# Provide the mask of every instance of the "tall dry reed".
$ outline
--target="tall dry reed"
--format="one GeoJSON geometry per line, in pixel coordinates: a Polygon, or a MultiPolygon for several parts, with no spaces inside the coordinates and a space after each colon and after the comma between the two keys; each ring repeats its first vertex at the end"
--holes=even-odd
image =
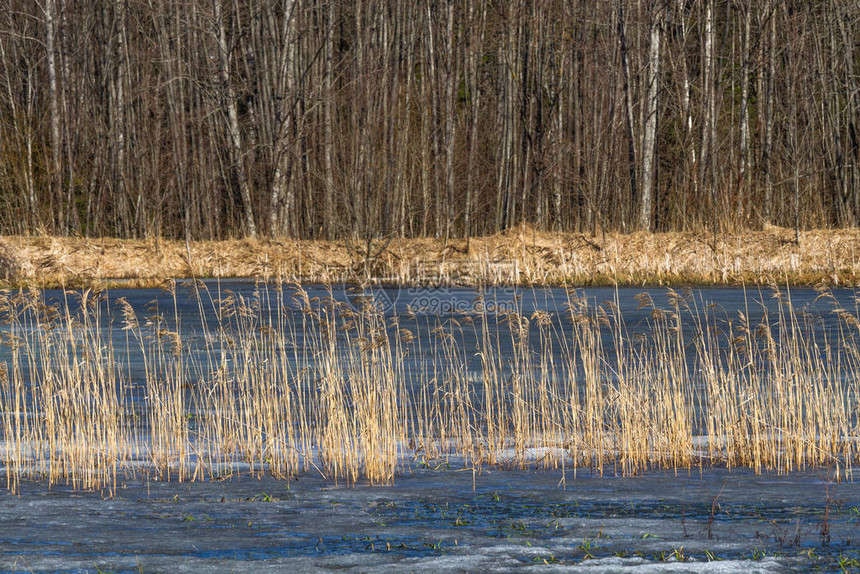
{"type": "Polygon", "coordinates": [[[287,480],[307,471],[347,482],[388,483],[415,464],[458,464],[476,469],[489,465],[591,468],[598,473],[635,474],[653,468],[688,469],[695,465],[747,466],[761,473],[830,465],[848,473],[857,460],[860,330],[857,309],[843,309],[829,292],[821,290],[836,319],[830,323],[793,306],[789,290],[752,294],[741,312],[727,313],[693,296],[668,290],[668,307],[658,307],[646,292],[636,298],[648,314],[647,324],[633,334],[615,300],[597,304],[571,289],[561,301],[544,292],[536,311],[528,312],[520,297],[500,302],[494,292],[479,292],[467,313],[435,314],[411,308],[390,314],[371,297],[337,298],[332,291],[313,299],[302,287],[260,283],[250,295],[220,290],[217,284],[192,283],[197,317],[181,317],[178,287],[169,282],[166,298],[139,311],[122,298],[112,302],[106,293],[71,293],[50,304],[38,290],[0,293],[3,359],[0,363],[0,448],[8,489],[33,479],[112,491],[120,478],[154,476],[170,480],[205,480],[237,473],[269,473],[287,480]],[[769,312],[757,297],[774,297],[776,312],[769,312]]]}

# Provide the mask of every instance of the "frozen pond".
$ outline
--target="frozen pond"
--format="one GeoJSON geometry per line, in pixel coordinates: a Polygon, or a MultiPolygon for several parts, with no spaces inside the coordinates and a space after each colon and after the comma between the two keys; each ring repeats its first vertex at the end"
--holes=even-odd
{"type": "MultiPolygon", "coordinates": [[[[512,312],[527,319],[532,356],[542,352],[539,323],[533,319],[535,312],[547,312],[550,325],[547,330],[555,346],[551,351],[556,360],[562,360],[569,331],[569,310],[579,302],[622,318],[623,341],[629,348],[651,334],[655,327],[654,309],[672,310],[673,302],[680,300],[679,325],[688,344],[687,355],[691,360],[696,349],[690,345],[697,331],[706,328],[723,333],[730,324],[737,329],[739,312],[753,328],[765,319],[779,339],[781,326],[780,303],[789,305],[815,336],[835,334],[840,322],[833,310],[838,307],[860,317],[860,307],[854,289],[837,289],[823,293],[808,288],[774,291],[764,288],[722,288],[688,289],[596,287],[567,291],[561,288],[489,287],[480,291],[470,287],[377,287],[361,289],[348,285],[302,285],[304,299],[295,296],[293,286],[274,286],[247,280],[180,282],[173,293],[165,289],[115,289],[101,295],[99,320],[101,335],[112,343],[114,355],[133,384],[142,381],[144,374],[138,344],[129,334],[117,301],[127,301],[141,321],[158,315],[160,328],[180,333],[184,348],[195,355],[203,371],[211,369],[212,351],[205,348],[218,336],[220,301],[236,299],[270,323],[270,316],[281,313],[290,351],[310,348],[307,331],[302,329],[305,300],[316,310],[339,306],[360,311],[365,301],[369,301],[386,316],[388,334],[393,340],[402,329],[414,334],[418,341],[402,359],[409,386],[416,383],[438,364],[439,354],[433,344],[441,327],[451,334],[459,346],[470,376],[479,377],[482,366],[478,355],[482,328],[487,330],[500,354],[500,363],[510,363],[514,351],[508,318],[512,312]],[[705,316],[712,322],[706,326],[695,323],[705,316]]],[[[46,289],[44,301],[75,313],[80,309],[81,297],[72,293],[46,289]]],[[[600,344],[611,362],[618,341],[612,329],[602,329],[600,344]]],[[[236,328],[235,319],[223,318],[228,333],[236,328]]],[[[8,357],[8,347],[0,345],[0,361],[8,357]]]]}
{"type": "Polygon", "coordinates": [[[417,469],[386,487],[340,487],[311,475],[294,482],[246,478],[204,483],[131,482],[112,500],[90,493],[25,484],[19,497],[6,493],[0,501],[0,569],[16,571],[107,571],[113,572],[382,570],[387,571],[509,571],[514,570],[628,572],[772,572],[855,569],[860,548],[860,488],[854,483],[831,484],[825,472],[795,473],[789,476],[754,476],[748,471],[709,470],[692,476],[655,473],[630,478],[577,476],[560,485],[560,472],[490,471],[478,476],[446,469],[417,469]]]}
{"type": "MultiPolygon", "coordinates": [[[[860,569],[860,491],[851,469],[837,463],[782,474],[706,465],[676,472],[649,470],[630,476],[608,463],[599,477],[589,467],[538,469],[537,465],[465,465],[458,456],[425,458],[416,452],[398,465],[390,485],[374,486],[359,478],[353,486],[307,469],[286,479],[252,477],[240,461],[215,478],[197,482],[155,480],[156,473],[141,472],[119,479],[116,489],[80,490],[23,479],[17,493],[3,491],[0,497],[0,571],[108,572],[385,570],[390,571],[509,571],[513,570],[626,572],[847,571],[860,569]]],[[[566,314],[571,295],[560,289],[490,289],[479,298],[471,288],[376,289],[362,294],[346,287],[308,287],[307,298],[314,303],[331,298],[361,308],[361,296],[372,298],[385,315],[391,336],[408,329],[419,341],[402,355],[404,384],[415,388],[447,358],[432,341],[441,325],[456,339],[467,380],[481,378],[481,332],[494,333],[500,370],[523,359],[514,339],[500,336],[507,312],[531,318],[528,356],[539,357],[549,332],[553,347],[543,356],[561,362],[565,357],[566,314]],[[540,311],[548,317],[541,332],[540,311]]],[[[250,282],[234,281],[179,287],[175,296],[156,290],[111,290],[96,320],[132,397],[132,406],[143,412],[148,399],[143,389],[146,365],[116,303],[122,297],[141,318],[157,313],[165,328],[181,334],[183,352],[192,357],[182,387],[193,388],[214,366],[215,301],[227,296],[241,298],[261,316],[272,310],[288,315],[291,325],[302,324],[302,308],[290,296],[250,282]]],[[[682,315],[676,328],[692,336],[704,327],[694,317],[710,317],[708,328],[730,330],[741,313],[752,327],[765,320],[773,324],[776,336],[790,332],[770,291],[727,289],[693,290],[684,302],[703,311],[682,315]]],[[[663,289],[584,289],[575,295],[598,307],[604,300],[624,318],[624,328],[605,334],[603,359],[611,363],[616,345],[634,345],[655,328],[655,309],[672,308],[672,293],[663,289]]],[[[824,347],[837,333],[848,338],[834,308],[857,312],[854,291],[838,290],[825,297],[813,290],[794,289],[783,295],[824,347]]],[[[292,329],[286,343],[295,364],[313,344],[308,330],[292,329]]],[[[48,291],[44,298],[74,313],[78,298],[48,291]]],[[[853,375],[850,356],[846,367],[832,370],[848,381],[853,375]]],[[[847,415],[856,425],[857,399],[853,395],[847,415]]],[[[0,346],[0,362],[10,361],[10,348],[0,346]]],[[[689,344],[687,362],[694,366],[694,346],[689,344]]],[[[229,359],[238,363],[244,355],[232,354],[229,359]]]]}

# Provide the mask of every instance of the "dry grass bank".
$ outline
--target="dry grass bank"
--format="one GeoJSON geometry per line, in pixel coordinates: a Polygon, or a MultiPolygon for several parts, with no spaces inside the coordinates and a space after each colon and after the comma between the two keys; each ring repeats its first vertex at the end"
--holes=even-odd
{"type": "Polygon", "coordinates": [[[121,282],[142,286],[159,283],[166,278],[259,276],[324,283],[372,279],[400,283],[532,284],[603,284],[638,285],[774,283],[856,285],[860,274],[860,230],[816,230],[801,232],[799,244],[794,242],[794,231],[780,228],[721,235],[715,251],[709,235],[701,233],[639,233],[596,236],[568,233],[545,233],[522,227],[496,235],[472,239],[467,250],[465,240],[411,239],[375,240],[371,243],[339,241],[262,240],[197,241],[187,247],[183,241],[97,239],[54,237],[0,237],[0,279],[12,284],[83,286],[88,284],[121,282]]]}

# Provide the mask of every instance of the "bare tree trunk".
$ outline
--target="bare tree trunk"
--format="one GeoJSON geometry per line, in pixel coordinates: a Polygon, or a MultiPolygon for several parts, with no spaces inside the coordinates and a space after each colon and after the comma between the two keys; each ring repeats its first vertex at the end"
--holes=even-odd
{"type": "MultiPolygon", "coordinates": [[[[432,186],[436,185],[436,158],[434,153],[438,139],[435,128],[438,115],[438,101],[435,94],[436,74],[431,7],[428,4],[421,18],[426,19],[427,41],[427,51],[425,55],[425,62],[422,66],[421,92],[424,109],[420,120],[421,124],[422,192],[422,236],[428,236],[430,228],[427,224],[431,217],[431,210],[438,206],[438,199],[432,207],[430,198],[434,195],[432,186]]],[[[434,230],[434,234],[438,235],[438,224],[434,230]]]]}
{"type": "Polygon", "coordinates": [[[771,224],[773,216],[773,145],[774,97],[776,66],[776,8],[773,0],[769,0],[766,5],[766,14],[768,29],[768,65],[766,85],[766,95],[764,129],[764,143],[762,152],[765,175],[765,186],[763,212],[763,219],[766,224],[771,224]]]}
{"type": "MultiPolygon", "coordinates": [[[[296,235],[296,208],[295,192],[289,181],[290,164],[293,156],[290,129],[292,123],[295,98],[293,72],[296,53],[295,23],[297,18],[295,11],[295,0],[287,0],[283,5],[280,30],[275,40],[273,63],[274,69],[269,72],[276,92],[271,102],[273,116],[270,121],[275,132],[272,159],[274,165],[269,202],[269,227],[271,235],[296,235]]],[[[266,6],[264,17],[270,21],[269,30],[276,30],[277,17],[272,11],[274,7],[266,6]]]]}
{"type": "MultiPolygon", "coordinates": [[[[117,37],[117,44],[115,57],[116,71],[113,84],[115,113],[114,129],[116,149],[116,158],[114,171],[116,175],[117,193],[124,198],[131,199],[131,191],[129,187],[129,167],[127,157],[127,141],[126,134],[129,125],[126,114],[126,87],[128,83],[128,61],[126,0],[116,0],[114,18],[117,37]]],[[[128,222],[133,225],[129,229],[133,233],[143,232],[142,227],[145,221],[142,217],[142,199],[138,192],[138,197],[130,203],[134,206],[135,215],[131,216],[137,221],[128,222]]]]}
{"type": "Polygon", "coordinates": [[[681,189],[680,204],[676,209],[683,217],[682,226],[688,225],[687,204],[688,198],[692,197],[692,201],[697,201],[699,196],[698,178],[694,172],[691,178],[688,172],[696,170],[696,152],[693,142],[693,115],[691,103],[691,85],[686,53],[687,37],[687,16],[685,6],[685,0],[677,0],[677,13],[679,20],[679,40],[681,47],[681,93],[680,118],[683,125],[683,148],[680,179],[684,182],[681,189]],[[688,183],[692,181],[692,190],[688,183]]]}
{"type": "Polygon", "coordinates": [[[498,232],[507,227],[508,203],[511,184],[510,180],[512,118],[510,85],[507,55],[505,48],[506,42],[498,47],[498,85],[496,93],[497,101],[497,125],[500,131],[497,141],[497,150],[496,169],[497,173],[496,190],[496,213],[494,231],[498,232]]]}
{"type": "Polygon", "coordinates": [[[64,194],[61,200],[62,211],[61,228],[64,234],[80,230],[80,225],[75,198],[77,187],[85,187],[77,182],[76,146],[78,139],[74,136],[80,131],[82,119],[80,112],[82,99],[78,84],[73,86],[71,66],[73,51],[69,38],[72,29],[68,22],[68,11],[66,7],[66,0],[57,0],[57,55],[60,74],[59,99],[61,122],[62,148],[65,158],[62,164],[64,194]]]}
{"type": "Polygon", "coordinates": [[[485,3],[478,0],[470,0],[469,5],[469,21],[474,24],[478,22],[478,32],[470,37],[473,43],[470,47],[468,63],[469,70],[468,74],[469,92],[471,107],[471,123],[469,139],[469,150],[464,217],[464,232],[467,242],[467,250],[472,232],[472,204],[476,179],[475,169],[478,146],[481,104],[480,67],[484,46],[487,8],[485,3]],[[480,14],[476,14],[479,10],[480,14]]]}
{"type": "Polygon", "coordinates": [[[375,40],[377,44],[376,52],[383,63],[383,70],[381,86],[381,97],[375,98],[376,104],[372,107],[374,124],[382,132],[379,175],[374,184],[374,211],[377,217],[376,228],[378,235],[387,236],[391,228],[392,219],[391,206],[394,201],[394,186],[396,126],[395,109],[394,103],[397,96],[399,72],[397,61],[399,54],[394,45],[391,19],[385,10],[379,10],[376,16],[377,22],[375,40]]]}
{"type": "Polygon", "coordinates": [[[44,9],[46,37],[46,43],[49,83],[49,94],[51,137],[51,178],[52,200],[55,204],[56,223],[61,229],[65,219],[63,210],[64,196],[62,178],[62,162],[61,158],[62,148],[59,91],[56,58],[55,33],[57,16],[55,0],[45,0],[44,9]]]}
{"type": "MultiPolygon", "coordinates": [[[[787,77],[789,87],[788,102],[789,140],[791,155],[793,190],[793,224],[795,235],[795,244],[800,245],[800,171],[803,154],[800,130],[801,114],[799,108],[799,85],[803,79],[801,73],[802,69],[801,60],[808,57],[804,48],[804,41],[808,28],[808,20],[804,18],[797,26],[799,35],[792,38],[787,77]]],[[[808,5],[804,5],[803,12],[808,11],[808,5]]]]}
{"type": "Polygon", "coordinates": [[[748,194],[748,178],[747,174],[750,139],[749,132],[749,81],[751,52],[750,41],[752,10],[752,0],[747,0],[743,5],[743,44],[742,48],[740,130],[740,151],[738,175],[738,187],[737,218],[739,223],[745,220],[748,212],[747,208],[748,194]]]}
{"type": "Polygon", "coordinates": [[[216,22],[218,35],[218,44],[221,68],[220,69],[223,99],[227,112],[227,126],[232,152],[233,171],[238,185],[243,206],[244,214],[245,233],[250,237],[256,237],[256,227],[251,196],[250,188],[244,164],[245,160],[235,95],[231,81],[230,63],[231,59],[222,4],[222,0],[214,0],[214,14],[216,22]]]}
{"type": "MultiPolygon", "coordinates": [[[[430,100],[430,118],[428,135],[432,142],[432,160],[429,165],[424,167],[431,170],[428,176],[433,188],[430,192],[431,197],[434,197],[433,204],[434,223],[433,232],[434,236],[438,238],[442,233],[442,206],[443,202],[440,198],[441,191],[439,170],[436,164],[441,155],[441,144],[442,136],[439,132],[440,126],[440,115],[442,111],[440,78],[437,67],[436,32],[434,25],[433,7],[429,2],[426,6],[427,44],[427,60],[429,84],[427,88],[430,100]]],[[[431,145],[430,141],[425,141],[424,146],[431,145]]],[[[425,216],[430,215],[429,210],[425,216]]]]}
{"type": "MultiPolygon", "coordinates": [[[[416,24],[406,15],[409,30],[406,41],[406,68],[405,99],[402,113],[398,116],[402,127],[400,131],[404,136],[406,142],[411,142],[414,133],[413,122],[411,118],[413,102],[414,81],[416,24]]],[[[401,237],[414,234],[413,222],[415,218],[408,216],[410,207],[409,202],[413,196],[408,150],[406,145],[400,144],[398,153],[397,187],[400,193],[399,216],[399,227],[401,237]]],[[[401,5],[404,15],[412,14],[414,9],[411,4],[401,5]]]]}
{"type": "MultiPolygon", "coordinates": [[[[555,109],[551,120],[554,124],[554,146],[555,155],[552,166],[553,173],[552,194],[552,215],[551,230],[560,231],[563,225],[562,208],[562,200],[563,162],[565,155],[565,101],[560,86],[566,81],[568,63],[571,58],[569,54],[564,53],[560,58],[558,73],[559,90],[555,109]]],[[[578,85],[572,84],[568,98],[570,100],[578,97],[578,85]]],[[[578,158],[578,149],[573,149],[574,164],[578,158]]],[[[581,190],[577,176],[577,187],[581,190]]]]}
{"type": "Polygon", "coordinates": [[[646,230],[651,230],[653,203],[656,184],[656,166],[658,110],[660,47],[664,13],[662,2],[652,9],[653,18],[651,23],[647,87],[647,95],[645,103],[645,115],[643,145],[642,188],[642,199],[639,216],[639,228],[646,230]]]}
{"type": "Polygon", "coordinates": [[[323,106],[324,112],[324,161],[325,175],[324,206],[324,234],[327,239],[333,239],[335,235],[335,189],[334,166],[334,92],[333,88],[334,68],[334,38],[336,30],[336,3],[332,0],[328,1],[325,49],[324,96],[323,106]]]}
{"type": "Polygon", "coordinates": [[[704,0],[704,44],[702,57],[703,81],[703,95],[705,100],[702,127],[702,134],[699,164],[699,178],[703,183],[703,187],[710,191],[711,215],[711,222],[713,237],[713,246],[716,250],[718,213],[716,182],[714,176],[714,161],[712,150],[715,145],[716,98],[715,73],[715,49],[714,0],[704,0]]]}
{"type": "Polygon", "coordinates": [[[448,0],[447,15],[446,66],[446,113],[445,128],[446,150],[446,207],[445,237],[446,243],[451,236],[451,228],[454,218],[454,193],[455,179],[454,166],[455,144],[455,85],[458,79],[455,60],[454,39],[454,8],[455,4],[454,0],[448,0]]]}
{"type": "Polygon", "coordinates": [[[628,160],[630,187],[630,205],[635,207],[638,203],[637,164],[636,140],[634,130],[633,97],[631,91],[626,34],[626,26],[624,10],[624,0],[618,0],[618,29],[620,48],[622,77],[626,116],[625,115],[628,144],[628,160]]]}

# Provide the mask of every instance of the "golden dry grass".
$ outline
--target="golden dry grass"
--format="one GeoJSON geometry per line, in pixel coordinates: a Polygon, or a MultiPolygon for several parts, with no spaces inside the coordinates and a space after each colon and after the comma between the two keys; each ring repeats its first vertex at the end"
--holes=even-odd
{"type": "Polygon", "coordinates": [[[800,244],[794,243],[794,231],[778,228],[720,235],[715,251],[708,233],[638,233],[597,236],[569,233],[549,233],[521,227],[496,235],[471,239],[467,250],[465,240],[411,239],[376,240],[371,243],[346,241],[257,240],[198,241],[186,245],[183,241],[95,239],[54,237],[5,237],[0,240],[0,280],[12,285],[77,286],[124,284],[132,286],[154,286],[169,278],[214,277],[264,277],[320,283],[377,280],[404,284],[427,283],[558,285],[805,284],[856,285],[860,279],[860,230],[814,230],[800,232],[800,244]]]}
{"type": "Polygon", "coordinates": [[[67,295],[81,303],[74,313],[46,304],[39,291],[0,293],[3,351],[9,357],[0,364],[0,461],[10,490],[22,480],[38,479],[85,488],[115,488],[118,479],[140,474],[178,480],[212,479],[236,472],[267,473],[286,478],[310,471],[334,480],[391,483],[397,471],[415,464],[458,464],[476,471],[487,466],[578,468],[629,475],[656,468],[677,470],[712,465],[781,472],[823,466],[848,477],[858,460],[860,368],[857,309],[842,309],[825,288],[819,296],[831,301],[836,323],[829,326],[793,307],[788,292],[762,293],[778,300],[777,310],[751,323],[748,312],[725,313],[692,296],[668,290],[668,307],[657,308],[647,293],[638,299],[651,313],[645,333],[631,338],[616,303],[593,304],[572,291],[528,316],[518,306],[496,311],[484,304],[455,318],[417,315],[386,316],[369,299],[353,305],[328,297],[313,299],[301,288],[260,284],[252,296],[209,292],[205,284],[195,281],[200,313],[214,320],[192,336],[203,343],[191,348],[179,320],[167,319],[153,306],[140,315],[122,298],[114,302],[88,292],[67,295]],[[111,312],[142,362],[143,381],[128,381],[130,359],[98,328],[100,315],[111,312]],[[420,336],[400,326],[407,317],[420,336]],[[475,341],[477,349],[467,350],[465,339],[475,341]]]}

